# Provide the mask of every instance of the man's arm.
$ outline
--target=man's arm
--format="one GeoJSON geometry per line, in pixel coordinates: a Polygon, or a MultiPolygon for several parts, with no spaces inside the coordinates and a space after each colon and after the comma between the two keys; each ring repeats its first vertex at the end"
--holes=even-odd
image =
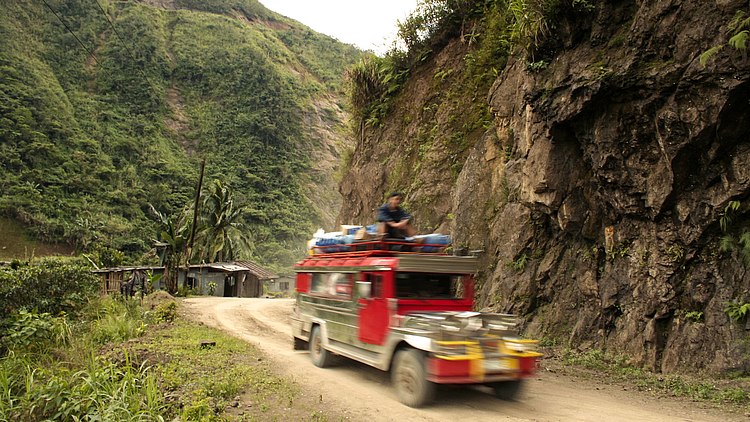
{"type": "Polygon", "coordinates": [[[394,221],[394,224],[390,224],[392,227],[399,228],[399,229],[404,227],[408,225],[410,220],[412,219],[411,215],[404,210],[405,209],[399,207],[398,212],[399,210],[399,214],[397,215],[398,221],[394,221]]]}
{"type": "Polygon", "coordinates": [[[386,209],[387,205],[378,208],[378,222],[390,223],[393,222],[393,219],[386,209]]]}

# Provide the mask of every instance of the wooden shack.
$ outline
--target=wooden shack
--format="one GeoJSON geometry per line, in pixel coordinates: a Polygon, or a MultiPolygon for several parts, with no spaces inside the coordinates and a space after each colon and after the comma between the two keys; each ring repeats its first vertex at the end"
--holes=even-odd
{"type": "MultiPolygon", "coordinates": [[[[252,261],[234,261],[205,264],[191,265],[187,268],[180,268],[178,272],[178,286],[183,286],[204,295],[210,295],[222,297],[261,297],[264,293],[264,283],[279,277],[252,261]]],[[[150,271],[154,274],[163,274],[165,267],[126,267],[121,267],[92,270],[102,277],[101,294],[109,294],[115,292],[120,292],[124,282],[137,271],[150,271]]],[[[153,284],[153,290],[166,290],[165,280],[159,280],[153,284]]]]}
{"type": "Polygon", "coordinates": [[[153,274],[162,274],[164,271],[164,267],[132,266],[120,266],[122,267],[106,268],[92,270],[92,272],[99,275],[102,279],[100,287],[100,294],[104,295],[116,292],[122,292],[122,286],[134,273],[138,272],[143,273],[150,272],[153,274]]]}

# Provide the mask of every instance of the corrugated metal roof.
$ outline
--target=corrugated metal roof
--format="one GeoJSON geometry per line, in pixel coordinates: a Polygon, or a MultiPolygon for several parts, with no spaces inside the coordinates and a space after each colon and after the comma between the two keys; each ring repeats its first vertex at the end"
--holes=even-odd
{"type": "MultiPolygon", "coordinates": [[[[221,271],[230,272],[239,272],[246,271],[251,273],[262,280],[279,278],[280,277],[257,264],[251,261],[232,261],[230,262],[221,262],[205,264],[190,265],[190,269],[201,268],[209,268],[221,271]]],[[[163,270],[165,267],[152,267],[123,266],[115,268],[104,268],[91,271],[97,273],[120,272],[136,270],[163,270]]],[[[181,266],[179,270],[185,270],[181,266]]]]}
{"type": "Polygon", "coordinates": [[[119,266],[121,267],[94,269],[92,272],[97,273],[113,272],[117,272],[137,270],[163,270],[165,267],[151,266],[119,266]]]}
{"type": "Polygon", "coordinates": [[[269,279],[275,279],[280,277],[257,264],[251,261],[231,261],[232,264],[234,264],[245,267],[247,269],[252,273],[262,280],[269,279]]]}
{"type": "Polygon", "coordinates": [[[229,263],[213,263],[206,265],[209,268],[216,269],[224,271],[233,272],[245,271],[249,270],[246,267],[229,263]]]}

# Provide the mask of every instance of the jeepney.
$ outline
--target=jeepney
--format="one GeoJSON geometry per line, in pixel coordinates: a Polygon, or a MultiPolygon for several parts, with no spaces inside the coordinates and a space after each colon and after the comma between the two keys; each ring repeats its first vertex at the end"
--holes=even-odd
{"type": "Polygon", "coordinates": [[[436,384],[483,384],[491,386],[499,398],[512,399],[518,394],[523,379],[534,375],[540,354],[536,352],[536,341],[518,339],[516,327],[517,318],[512,315],[473,311],[474,286],[477,258],[469,256],[454,256],[442,253],[444,247],[430,248],[426,245],[408,245],[391,242],[369,242],[345,252],[315,254],[295,264],[297,297],[291,321],[295,350],[309,350],[313,364],[319,367],[329,366],[333,354],[343,356],[391,373],[392,383],[401,402],[414,408],[430,403],[436,384]],[[420,253],[419,249],[439,251],[435,253],[420,253]]]}

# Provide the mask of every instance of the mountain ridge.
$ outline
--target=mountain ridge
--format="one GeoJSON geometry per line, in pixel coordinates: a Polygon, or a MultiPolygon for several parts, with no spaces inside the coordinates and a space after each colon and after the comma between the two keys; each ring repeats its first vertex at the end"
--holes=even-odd
{"type": "Polygon", "coordinates": [[[255,246],[254,259],[273,259],[263,253],[277,250],[281,244],[298,254],[304,254],[304,242],[317,225],[330,226],[340,202],[330,166],[348,143],[342,129],[345,121],[342,70],[359,55],[358,50],[273,13],[256,1],[149,2],[176,10],[150,7],[142,2],[99,2],[107,16],[94,5],[84,1],[49,2],[50,8],[22,1],[1,5],[0,36],[9,41],[0,48],[0,90],[5,106],[0,108],[0,145],[5,155],[0,164],[4,188],[0,198],[0,213],[23,223],[40,240],[71,243],[83,252],[97,243],[125,251],[134,261],[151,248],[148,239],[156,237],[156,224],[147,203],[176,218],[193,199],[199,158],[208,158],[207,179],[218,178],[234,185],[240,200],[250,202],[254,210],[244,221],[255,246]],[[276,31],[273,27],[298,29],[276,31]]]}

